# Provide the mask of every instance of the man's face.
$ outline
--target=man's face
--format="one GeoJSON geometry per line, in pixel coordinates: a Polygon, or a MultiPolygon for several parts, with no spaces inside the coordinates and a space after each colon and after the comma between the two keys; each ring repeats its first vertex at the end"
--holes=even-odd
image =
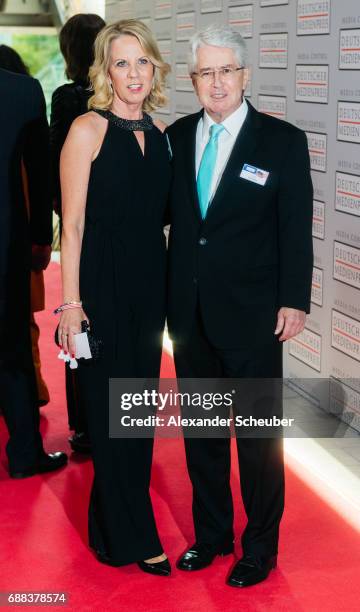
{"type": "Polygon", "coordinates": [[[222,76],[218,71],[224,68],[240,68],[239,63],[232,49],[209,45],[206,45],[199,48],[197,52],[197,62],[196,71],[197,75],[193,75],[192,79],[195,90],[201,104],[214,121],[219,122],[225,119],[230,115],[241,105],[242,101],[243,92],[246,88],[249,76],[248,69],[244,69],[232,72],[222,76]],[[199,75],[209,72],[215,71],[214,76],[203,78],[199,75]]]}

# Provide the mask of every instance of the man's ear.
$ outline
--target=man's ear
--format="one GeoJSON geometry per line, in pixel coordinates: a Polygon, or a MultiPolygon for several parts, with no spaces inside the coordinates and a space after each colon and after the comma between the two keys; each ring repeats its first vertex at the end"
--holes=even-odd
{"type": "Polygon", "coordinates": [[[249,81],[250,75],[250,67],[249,69],[248,67],[244,69],[243,74],[243,91],[245,91],[247,87],[249,81]]]}

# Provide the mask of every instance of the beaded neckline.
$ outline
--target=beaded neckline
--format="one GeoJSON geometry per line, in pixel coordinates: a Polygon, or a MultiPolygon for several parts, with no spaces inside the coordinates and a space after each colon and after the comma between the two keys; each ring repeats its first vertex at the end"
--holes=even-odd
{"type": "Polygon", "coordinates": [[[129,131],[147,131],[153,129],[153,121],[149,114],[144,113],[142,119],[134,120],[125,119],[115,114],[109,110],[98,109],[94,109],[96,112],[105,118],[110,122],[119,127],[129,131]]]}

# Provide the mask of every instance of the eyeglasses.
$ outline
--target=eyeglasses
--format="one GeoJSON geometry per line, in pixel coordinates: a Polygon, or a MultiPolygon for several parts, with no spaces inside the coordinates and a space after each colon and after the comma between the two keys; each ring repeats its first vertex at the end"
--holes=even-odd
{"type": "Polygon", "coordinates": [[[240,71],[244,69],[244,67],[235,67],[227,66],[218,69],[204,70],[200,71],[199,73],[193,72],[192,75],[198,77],[203,81],[207,83],[212,82],[215,78],[216,72],[221,80],[229,80],[234,76],[235,72],[240,71]]]}

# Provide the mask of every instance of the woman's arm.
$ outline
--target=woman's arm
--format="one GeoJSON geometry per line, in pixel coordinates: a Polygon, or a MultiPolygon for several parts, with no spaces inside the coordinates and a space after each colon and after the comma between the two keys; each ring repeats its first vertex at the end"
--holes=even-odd
{"type": "MultiPolygon", "coordinates": [[[[63,302],[80,301],[81,297],[79,291],[79,271],[80,257],[84,227],[86,202],[91,163],[98,148],[101,137],[101,132],[97,117],[89,113],[78,118],[73,122],[62,151],[60,161],[60,174],[62,198],[62,214],[63,224],[61,244],[61,255],[63,298],[63,302]]],[[[75,355],[74,333],[81,332],[81,320],[88,320],[86,315],[80,307],[62,312],[59,327],[59,341],[64,350],[75,355]]]]}

